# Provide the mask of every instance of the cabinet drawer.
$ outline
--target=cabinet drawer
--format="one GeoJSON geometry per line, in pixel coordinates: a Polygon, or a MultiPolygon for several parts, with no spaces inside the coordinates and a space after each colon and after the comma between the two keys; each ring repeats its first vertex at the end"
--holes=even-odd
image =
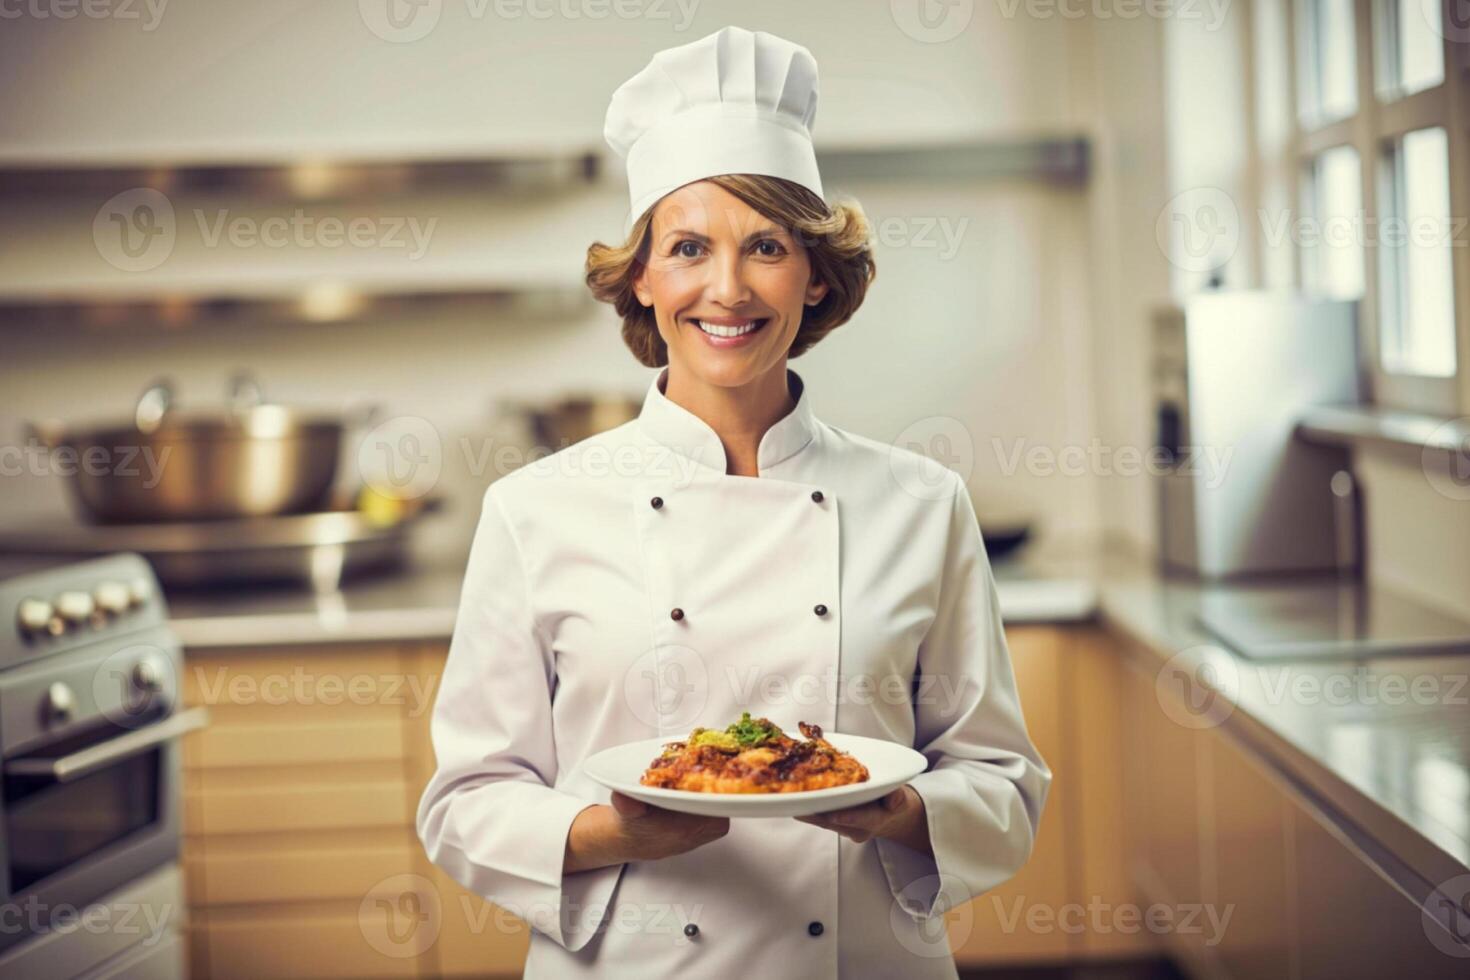
{"type": "Polygon", "coordinates": [[[387,888],[380,894],[363,896],[363,900],[208,911],[207,927],[199,936],[212,980],[268,980],[272,978],[319,978],[335,980],[432,976],[434,971],[425,953],[433,930],[425,928],[421,910],[427,906],[428,897],[387,888]]]}
{"type": "Polygon", "coordinates": [[[404,729],[397,719],[375,719],[331,724],[290,722],[271,725],[213,724],[197,734],[184,760],[186,768],[216,768],[305,765],[332,765],[340,763],[400,760],[407,756],[404,729]]]}
{"type": "Polygon", "coordinates": [[[401,779],[359,783],[253,788],[224,788],[211,783],[202,791],[185,795],[185,833],[198,836],[280,831],[410,826],[416,799],[411,800],[407,784],[401,779]]]}
{"type": "Polygon", "coordinates": [[[195,904],[206,906],[261,905],[339,899],[359,901],[381,882],[416,868],[415,844],[405,832],[393,832],[377,847],[330,848],[315,844],[307,834],[283,840],[267,848],[234,846],[225,839],[213,841],[197,863],[197,891],[191,896],[195,904]]]}

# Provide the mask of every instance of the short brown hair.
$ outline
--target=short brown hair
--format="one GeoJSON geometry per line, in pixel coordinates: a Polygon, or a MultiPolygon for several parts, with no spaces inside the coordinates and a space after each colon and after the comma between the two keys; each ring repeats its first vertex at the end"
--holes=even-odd
{"type": "MultiPolygon", "coordinates": [[[[806,250],[815,275],[829,287],[822,301],[804,309],[802,321],[787,356],[795,358],[852,317],[876,274],[870,225],[862,208],[856,201],[844,201],[829,205],[806,187],[780,178],[748,174],[728,174],[705,178],[788,230],[806,250]]],[[[642,365],[659,368],[667,363],[667,347],[658,332],[653,308],[643,306],[635,294],[632,283],[648,259],[653,206],[640,215],[623,246],[610,246],[597,241],[588,247],[584,279],[597,300],[612,304],[623,320],[622,337],[642,365]]]]}

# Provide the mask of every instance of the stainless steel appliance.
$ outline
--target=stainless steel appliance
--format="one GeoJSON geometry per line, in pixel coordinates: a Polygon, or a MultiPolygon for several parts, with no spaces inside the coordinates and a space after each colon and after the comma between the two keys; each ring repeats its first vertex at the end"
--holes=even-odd
{"type": "Polygon", "coordinates": [[[186,970],[179,930],[185,909],[178,863],[182,804],[179,738],[207,721],[206,709],[180,711],[181,650],[168,628],[164,603],[155,577],[140,555],[121,554],[0,580],[0,760],[0,828],[0,977],[183,977],[186,970]]]}
{"type": "Polygon", "coordinates": [[[1359,401],[1356,304],[1264,292],[1222,292],[1197,295],[1183,306],[1161,310],[1155,318],[1154,378],[1158,453],[1164,462],[1158,480],[1160,558],[1166,567],[1213,578],[1268,572],[1344,569],[1358,562],[1351,536],[1351,510],[1341,495],[1352,488],[1345,449],[1308,443],[1293,436],[1299,415],[1309,406],[1359,401]]]}
{"type": "Polygon", "coordinates": [[[172,386],[163,378],[143,392],[131,420],[72,426],[54,420],[31,425],[31,435],[52,451],[66,451],[83,465],[70,466],[68,485],[81,516],[105,522],[200,520],[299,513],[321,506],[333,488],[347,421],[330,415],[304,415],[281,405],[264,403],[260,388],[248,374],[233,377],[227,408],[183,412],[175,407],[172,386]]]}

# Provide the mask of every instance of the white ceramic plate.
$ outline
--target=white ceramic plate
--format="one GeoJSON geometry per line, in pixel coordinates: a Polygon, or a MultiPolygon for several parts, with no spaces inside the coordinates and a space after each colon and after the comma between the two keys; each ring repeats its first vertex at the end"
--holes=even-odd
{"type": "Polygon", "coordinates": [[[639,781],[649,765],[675,737],[665,737],[625,744],[596,753],[583,763],[585,772],[600,784],[625,795],[666,809],[707,816],[766,818],[804,816],[863,804],[880,798],[927,769],[927,759],[914,749],[894,742],[833,732],[824,736],[835,748],[853,755],[868,768],[870,777],[866,782],[805,792],[741,794],[704,793],[643,786],[639,781]]]}

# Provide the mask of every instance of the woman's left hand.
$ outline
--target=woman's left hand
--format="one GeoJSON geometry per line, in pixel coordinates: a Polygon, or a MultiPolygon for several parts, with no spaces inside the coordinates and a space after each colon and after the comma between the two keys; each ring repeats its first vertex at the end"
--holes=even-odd
{"type": "Polygon", "coordinates": [[[855,807],[795,818],[799,821],[832,830],[857,843],[863,843],[876,836],[894,840],[922,853],[932,853],[923,798],[911,787],[906,784],[874,802],[855,807]]]}

